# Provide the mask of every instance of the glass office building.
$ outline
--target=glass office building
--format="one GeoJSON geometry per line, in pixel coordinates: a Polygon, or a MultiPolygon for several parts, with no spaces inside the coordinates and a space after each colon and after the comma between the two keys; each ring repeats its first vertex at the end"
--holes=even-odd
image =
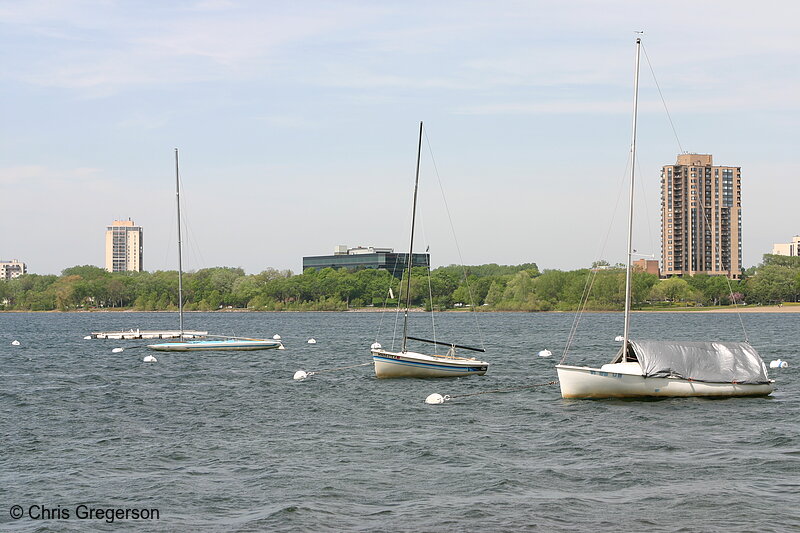
{"type": "MultiPolygon", "coordinates": [[[[408,264],[408,253],[396,253],[390,248],[361,247],[351,248],[344,246],[337,246],[333,255],[303,257],[303,269],[312,268],[319,270],[330,267],[335,269],[344,268],[351,270],[368,269],[385,269],[397,278],[401,278],[408,264]]],[[[412,258],[412,267],[430,267],[430,255],[426,253],[413,253],[412,258]]]]}

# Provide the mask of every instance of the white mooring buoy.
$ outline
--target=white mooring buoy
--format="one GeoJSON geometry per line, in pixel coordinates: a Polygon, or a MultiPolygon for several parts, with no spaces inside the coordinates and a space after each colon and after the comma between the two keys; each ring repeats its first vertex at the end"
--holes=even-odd
{"type": "Polygon", "coordinates": [[[275,334],[273,337],[274,340],[281,340],[281,336],[279,334],[275,334]]]}
{"type": "Polygon", "coordinates": [[[307,342],[309,344],[315,344],[318,342],[313,338],[309,338],[307,342]]]}
{"type": "Polygon", "coordinates": [[[19,346],[20,344],[21,343],[17,340],[13,340],[11,344],[14,346],[19,346]]]}
{"type": "Polygon", "coordinates": [[[297,370],[299,371],[296,371],[293,377],[294,380],[302,380],[308,377],[308,373],[302,370],[297,370]]]}
{"type": "Polygon", "coordinates": [[[370,347],[372,350],[381,349],[382,347],[381,343],[375,342],[370,347]]]}
{"type": "Polygon", "coordinates": [[[88,335],[82,338],[85,340],[91,340],[92,337],[90,335],[88,335]]]}
{"type": "Polygon", "coordinates": [[[538,352],[538,356],[541,357],[548,357],[552,356],[552,352],[550,350],[546,349],[542,350],[543,351],[538,352]]]}
{"type": "Polygon", "coordinates": [[[153,363],[157,362],[157,358],[152,355],[148,355],[143,358],[143,362],[152,363],[153,363]]]}
{"type": "Polygon", "coordinates": [[[119,353],[125,350],[123,349],[125,348],[119,347],[112,349],[112,353],[119,353]]]}
{"type": "Polygon", "coordinates": [[[618,342],[623,342],[624,340],[624,336],[620,335],[619,335],[615,337],[615,341],[618,342]]]}
{"type": "Polygon", "coordinates": [[[441,404],[450,399],[449,395],[442,396],[441,394],[437,393],[433,393],[428,396],[425,400],[425,404],[441,404]]]}

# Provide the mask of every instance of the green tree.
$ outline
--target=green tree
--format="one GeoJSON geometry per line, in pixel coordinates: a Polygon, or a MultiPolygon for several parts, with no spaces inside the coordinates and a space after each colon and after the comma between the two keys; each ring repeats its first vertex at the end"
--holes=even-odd
{"type": "Polygon", "coordinates": [[[545,270],[535,281],[535,288],[537,296],[554,304],[564,299],[564,290],[570,277],[568,273],[557,270],[545,270]]]}
{"type": "Polygon", "coordinates": [[[651,289],[659,280],[658,276],[639,271],[633,272],[631,281],[632,293],[631,297],[633,305],[639,306],[648,299],[651,289]]]}
{"type": "Polygon", "coordinates": [[[591,308],[602,309],[621,309],[624,307],[625,295],[625,273],[616,270],[607,270],[598,272],[593,282],[589,300],[591,308]]]}
{"type": "Polygon", "coordinates": [[[91,280],[101,278],[107,278],[113,275],[103,268],[91,265],[83,265],[81,266],[76,266],[65,269],[62,272],[62,277],[71,276],[78,276],[85,280],[91,280]]]}
{"type": "Polygon", "coordinates": [[[249,302],[255,298],[259,293],[260,286],[258,281],[255,276],[245,276],[237,278],[234,282],[228,300],[231,305],[238,307],[249,307],[249,302]]]}
{"type": "Polygon", "coordinates": [[[663,301],[682,302],[686,301],[691,297],[692,293],[691,287],[687,281],[681,278],[676,277],[672,277],[661,281],[653,286],[649,294],[650,299],[663,301]]]}
{"type": "Polygon", "coordinates": [[[746,295],[749,302],[755,302],[763,304],[776,303],[787,301],[797,301],[800,290],[800,286],[797,282],[797,271],[791,267],[773,263],[760,267],[755,275],[746,281],[746,295]]]}
{"type": "Polygon", "coordinates": [[[52,286],[54,291],[56,308],[61,311],[65,311],[69,309],[77,306],[75,285],[81,280],[81,277],[77,275],[70,275],[66,276],[63,276],[56,281],[52,286]]]}
{"type": "Polygon", "coordinates": [[[794,256],[788,256],[769,254],[765,254],[763,257],[763,266],[780,266],[800,270],[800,257],[794,256]]]}
{"type": "Polygon", "coordinates": [[[534,286],[533,279],[529,273],[525,270],[517,272],[511,279],[506,286],[503,296],[503,301],[510,301],[520,303],[528,301],[529,297],[534,294],[534,286]]]}
{"type": "Polygon", "coordinates": [[[489,306],[494,307],[498,305],[502,300],[505,289],[504,284],[496,280],[492,282],[492,283],[488,291],[485,301],[489,306]]]}

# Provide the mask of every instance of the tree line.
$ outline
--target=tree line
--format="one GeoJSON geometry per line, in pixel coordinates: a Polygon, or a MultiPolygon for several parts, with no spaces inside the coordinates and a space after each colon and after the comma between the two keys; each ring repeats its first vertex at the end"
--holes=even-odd
{"type": "MultiPolygon", "coordinates": [[[[502,311],[569,311],[577,309],[582,301],[588,310],[619,310],[624,307],[625,274],[623,265],[610,266],[601,261],[594,268],[565,271],[550,269],[540,271],[535,263],[508,266],[492,264],[465,267],[453,265],[433,269],[415,268],[412,273],[410,292],[413,306],[434,309],[474,308],[502,311]]],[[[183,274],[184,309],[206,311],[231,308],[261,311],[335,311],[375,306],[395,306],[404,295],[407,279],[397,279],[385,270],[367,269],[355,271],[327,268],[320,271],[309,269],[300,274],[270,268],[258,274],[247,275],[241,268],[214,267],[183,274]]],[[[30,311],[112,309],[130,309],[142,311],[176,310],[178,306],[178,272],[170,271],[111,273],[96,266],[84,265],[65,269],[60,276],[29,274],[0,283],[0,310],[30,311]]],[[[696,305],[769,304],[800,301],[800,258],[765,254],[762,264],[744,271],[741,281],[706,275],[659,280],[656,275],[632,272],[632,301],[635,308],[696,305]]]]}

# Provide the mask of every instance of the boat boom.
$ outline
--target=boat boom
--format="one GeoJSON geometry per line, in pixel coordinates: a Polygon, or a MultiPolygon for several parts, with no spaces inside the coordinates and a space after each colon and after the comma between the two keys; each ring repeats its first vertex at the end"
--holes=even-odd
{"type": "Polygon", "coordinates": [[[412,340],[434,344],[439,344],[447,346],[451,346],[457,348],[480,352],[484,352],[487,351],[483,348],[479,348],[461,345],[449,343],[448,342],[436,341],[409,336],[405,338],[412,340]]]}

